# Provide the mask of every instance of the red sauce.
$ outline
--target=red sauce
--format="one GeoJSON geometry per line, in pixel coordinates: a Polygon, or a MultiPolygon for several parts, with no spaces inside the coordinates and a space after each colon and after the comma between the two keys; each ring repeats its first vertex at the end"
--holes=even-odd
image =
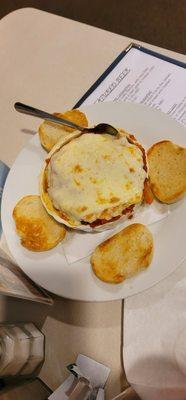
{"type": "Polygon", "coordinates": [[[134,142],[136,142],[136,139],[134,135],[133,134],[129,134],[130,139],[134,142]]]}
{"type": "Polygon", "coordinates": [[[119,219],[120,217],[121,216],[116,216],[109,220],[103,219],[98,219],[91,223],[90,224],[91,227],[93,228],[97,226],[102,225],[106,223],[112,222],[119,219]]]}
{"type": "Polygon", "coordinates": [[[134,205],[130,205],[129,207],[125,208],[122,212],[123,215],[125,215],[132,212],[134,208],[134,205]]]}
{"type": "Polygon", "coordinates": [[[133,137],[135,136],[130,134],[128,139],[129,143],[134,144],[141,150],[143,159],[143,168],[147,173],[147,164],[145,151],[143,147],[137,142],[135,137],[133,137]]]}
{"type": "Polygon", "coordinates": [[[151,204],[152,203],[154,198],[153,193],[151,189],[149,180],[146,177],[144,184],[143,196],[145,201],[147,204],[151,204]]]}
{"type": "Polygon", "coordinates": [[[143,162],[143,168],[145,171],[146,173],[147,171],[147,164],[145,151],[143,147],[139,144],[138,143],[136,144],[141,151],[142,152],[143,162]]]}
{"type": "MultiPolygon", "coordinates": [[[[81,221],[82,224],[88,224],[93,228],[100,225],[104,225],[104,224],[112,222],[117,220],[122,216],[120,215],[118,216],[116,216],[109,220],[103,219],[98,219],[89,224],[90,223],[84,222],[86,221],[81,221]]],[[[132,212],[134,208],[134,205],[130,205],[130,206],[126,208],[122,211],[122,215],[125,215],[132,212]]]]}

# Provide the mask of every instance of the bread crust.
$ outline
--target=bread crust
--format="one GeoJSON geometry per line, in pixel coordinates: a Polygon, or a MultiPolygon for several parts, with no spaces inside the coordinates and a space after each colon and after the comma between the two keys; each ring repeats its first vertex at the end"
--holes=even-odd
{"type": "Polygon", "coordinates": [[[146,226],[137,223],[128,226],[121,231],[97,246],[92,255],[90,260],[93,271],[98,278],[105,282],[117,284],[137,274],[148,267],[151,262],[153,255],[153,238],[151,233],[146,226]]]}
{"type": "Polygon", "coordinates": [[[186,148],[177,145],[167,140],[155,143],[148,151],[147,155],[149,167],[149,174],[150,182],[153,193],[159,201],[169,204],[175,202],[179,200],[185,195],[186,191],[186,148]]]}
{"type": "MultiPolygon", "coordinates": [[[[58,141],[60,139],[64,136],[64,137],[75,130],[75,129],[65,126],[53,123],[48,121],[44,121],[39,127],[39,136],[41,144],[45,149],[49,152],[52,148],[58,141]]],[[[88,125],[88,121],[86,116],[84,113],[77,109],[72,109],[74,110],[70,110],[63,113],[54,113],[54,115],[60,118],[63,118],[75,123],[80,126],[87,127],[88,125]]]]}
{"type": "Polygon", "coordinates": [[[21,244],[28,249],[32,251],[45,251],[50,249],[56,246],[60,242],[64,239],[66,232],[65,228],[57,222],[50,216],[48,214],[44,208],[38,195],[28,195],[19,200],[14,208],[13,212],[13,216],[16,226],[17,232],[21,239],[21,244]]]}

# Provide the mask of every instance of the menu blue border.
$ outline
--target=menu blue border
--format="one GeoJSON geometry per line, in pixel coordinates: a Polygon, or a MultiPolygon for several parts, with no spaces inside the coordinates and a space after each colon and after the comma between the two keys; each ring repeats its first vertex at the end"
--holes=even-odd
{"type": "Polygon", "coordinates": [[[186,69],[186,63],[177,60],[151,50],[144,47],[140,45],[134,44],[136,43],[131,43],[127,48],[120,53],[117,57],[101,75],[87,91],[75,105],[74,108],[76,108],[80,107],[83,103],[95,90],[109,74],[115,67],[125,56],[132,48],[136,48],[144,53],[148,54],[165,61],[169,62],[185,69],[186,69]]]}

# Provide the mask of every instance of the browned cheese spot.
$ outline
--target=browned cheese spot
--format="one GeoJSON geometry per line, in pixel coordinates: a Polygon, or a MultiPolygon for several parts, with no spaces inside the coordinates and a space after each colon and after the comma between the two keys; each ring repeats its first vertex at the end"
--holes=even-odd
{"type": "Polygon", "coordinates": [[[110,158],[110,155],[106,154],[104,156],[103,154],[103,159],[108,160],[110,160],[111,156],[110,158]]]}
{"type": "Polygon", "coordinates": [[[94,184],[96,184],[98,182],[96,178],[94,178],[90,177],[90,181],[94,184]]]}
{"type": "Polygon", "coordinates": [[[74,181],[77,186],[81,186],[80,182],[78,180],[74,179],[74,181]]]}
{"type": "Polygon", "coordinates": [[[74,166],[73,170],[75,173],[79,173],[83,172],[83,168],[78,164],[74,166]]]}
{"type": "Polygon", "coordinates": [[[121,198],[115,197],[113,197],[110,199],[110,203],[115,203],[121,200],[119,199],[121,198]]]}

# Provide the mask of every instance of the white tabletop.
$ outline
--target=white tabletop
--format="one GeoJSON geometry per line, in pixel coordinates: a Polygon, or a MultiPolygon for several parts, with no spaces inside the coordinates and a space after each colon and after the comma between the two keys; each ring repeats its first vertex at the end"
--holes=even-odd
{"type": "MultiPolygon", "coordinates": [[[[51,111],[62,112],[73,107],[76,102],[114,59],[132,40],[109,32],[31,8],[26,8],[11,13],[0,21],[0,57],[1,61],[0,76],[1,85],[0,108],[0,126],[1,138],[0,159],[11,165],[17,154],[37,128],[39,120],[16,114],[13,108],[14,101],[18,101],[51,111]],[[20,134],[15,136],[16,129],[20,127],[20,134]]],[[[126,384],[121,358],[121,316],[122,302],[96,303],[75,302],[56,297],[53,308],[16,299],[0,298],[0,319],[14,321],[31,320],[41,327],[46,336],[46,354],[45,361],[40,374],[41,379],[53,390],[58,387],[67,375],[66,365],[74,361],[78,353],[83,353],[109,366],[112,370],[107,387],[107,393],[109,398],[119,393],[126,384]]],[[[145,46],[182,61],[186,59],[183,55],[149,45],[145,46]]]]}

